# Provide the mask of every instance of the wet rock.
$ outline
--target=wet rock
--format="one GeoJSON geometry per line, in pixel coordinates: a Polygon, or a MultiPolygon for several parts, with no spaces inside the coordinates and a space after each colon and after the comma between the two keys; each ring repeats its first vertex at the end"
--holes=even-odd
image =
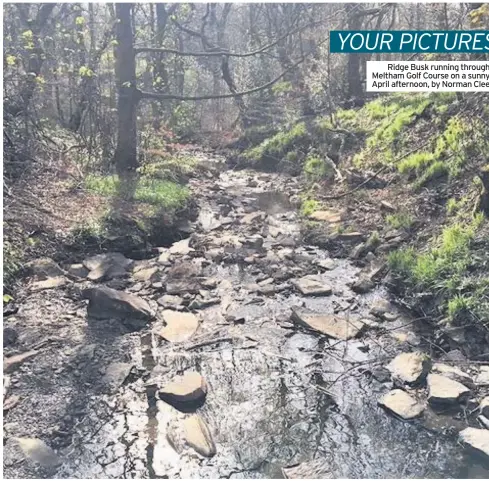
{"type": "Polygon", "coordinates": [[[186,255],[195,250],[189,246],[190,241],[190,237],[185,239],[181,240],[174,243],[172,245],[169,249],[169,253],[172,254],[182,255],[186,255]]]}
{"type": "Polygon", "coordinates": [[[166,324],[158,333],[162,338],[170,342],[182,342],[191,338],[198,329],[199,322],[197,317],[191,313],[185,313],[169,310],[163,310],[162,317],[166,324]]]}
{"type": "Polygon", "coordinates": [[[384,367],[380,367],[374,368],[372,371],[372,377],[378,381],[379,382],[384,383],[390,381],[391,376],[389,371],[384,367]]]}
{"type": "Polygon", "coordinates": [[[36,259],[30,262],[26,265],[27,269],[40,280],[45,280],[49,278],[62,276],[66,274],[61,268],[53,259],[46,257],[42,258],[36,259]]]}
{"type": "Polygon", "coordinates": [[[475,384],[479,386],[488,386],[489,384],[489,366],[481,366],[479,372],[474,380],[475,384]]]}
{"type": "Polygon", "coordinates": [[[179,296],[166,294],[161,297],[157,300],[158,304],[159,304],[164,307],[177,307],[182,305],[183,303],[183,299],[179,296]]]}
{"type": "Polygon", "coordinates": [[[380,318],[381,319],[386,319],[386,314],[390,314],[391,313],[393,308],[391,304],[388,300],[381,299],[374,302],[370,310],[370,313],[376,317],[380,318]]]}
{"type": "Polygon", "coordinates": [[[159,395],[161,399],[176,407],[180,404],[201,404],[205,399],[207,392],[207,386],[203,377],[198,372],[192,371],[187,371],[181,376],[176,377],[159,391],[159,395]]]}
{"type": "Polygon", "coordinates": [[[133,276],[134,280],[144,282],[156,282],[159,277],[159,272],[158,267],[152,267],[150,268],[144,268],[139,270],[133,274],[133,276]]]}
{"type": "Polygon", "coordinates": [[[480,429],[469,427],[460,432],[459,435],[460,439],[464,444],[473,449],[486,458],[486,460],[489,460],[489,430],[485,429],[480,429]]]}
{"type": "Polygon", "coordinates": [[[282,468],[282,472],[285,479],[335,479],[331,472],[329,463],[322,456],[314,460],[303,462],[297,465],[282,468]]]}
{"type": "Polygon", "coordinates": [[[488,418],[489,418],[489,396],[485,396],[481,401],[479,405],[479,410],[482,415],[488,418]]]}
{"type": "Polygon", "coordinates": [[[373,289],[375,285],[369,278],[365,277],[360,277],[360,278],[356,280],[352,285],[351,283],[351,288],[354,292],[359,293],[361,294],[366,293],[373,289]]]}
{"type": "Polygon", "coordinates": [[[197,415],[193,415],[184,420],[183,424],[186,442],[199,454],[205,457],[213,457],[216,453],[216,447],[212,435],[208,426],[201,416],[197,415]]]}
{"type": "Polygon", "coordinates": [[[303,309],[293,309],[292,312],[291,320],[313,330],[334,338],[336,339],[345,340],[356,337],[365,325],[360,322],[330,314],[323,314],[303,309]]]}
{"type": "Polygon", "coordinates": [[[40,281],[33,282],[31,285],[31,290],[34,292],[51,289],[58,288],[67,285],[69,282],[66,277],[58,276],[60,277],[53,277],[40,281]]]}
{"type": "Polygon", "coordinates": [[[67,267],[67,272],[72,276],[84,279],[88,276],[89,272],[89,271],[84,265],[80,263],[81,264],[72,264],[67,267]]]}
{"type": "Polygon", "coordinates": [[[318,221],[324,221],[330,223],[338,223],[343,220],[343,216],[340,212],[328,210],[320,210],[312,213],[309,217],[310,219],[318,221]]]}
{"type": "Polygon", "coordinates": [[[426,377],[431,367],[431,362],[429,356],[421,352],[414,352],[410,353],[402,353],[395,357],[387,366],[387,368],[391,373],[393,380],[402,383],[410,385],[416,385],[422,383],[426,377]]]}
{"type": "Polygon", "coordinates": [[[396,415],[406,420],[412,419],[420,416],[424,412],[425,407],[409,394],[401,389],[394,389],[382,397],[379,401],[379,405],[394,413],[396,415]]]}
{"type": "Polygon", "coordinates": [[[429,374],[427,378],[428,388],[428,402],[433,405],[453,405],[467,398],[470,393],[470,389],[460,383],[439,374],[429,374]]]}
{"type": "Polygon", "coordinates": [[[329,258],[327,259],[323,259],[316,262],[315,264],[321,268],[322,269],[327,270],[331,270],[335,269],[336,265],[336,263],[333,259],[329,258]]]}
{"type": "Polygon", "coordinates": [[[147,302],[143,299],[135,295],[105,287],[98,287],[83,290],[83,295],[89,302],[87,311],[89,316],[94,318],[101,319],[114,318],[120,320],[122,324],[131,329],[137,330],[145,327],[147,323],[153,316],[150,308],[147,302]]]}
{"type": "Polygon", "coordinates": [[[36,350],[31,350],[22,353],[7,357],[4,357],[3,366],[4,373],[10,373],[16,370],[20,365],[36,356],[40,352],[36,350]]]}
{"type": "Polygon", "coordinates": [[[37,438],[21,438],[15,438],[19,446],[26,457],[46,468],[50,468],[58,466],[62,462],[53,449],[41,440],[37,438]]]}
{"type": "Polygon", "coordinates": [[[3,347],[6,347],[12,345],[16,343],[18,339],[18,334],[16,330],[14,328],[10,327],[5,327],[3,330],[3,347]]]}
{"type": "Polygon", "coordinates": [[[292,281],[292,284],[300,291],[302,295],[307,296],[327,296],[332,294],[332,288],[328,285],[325,284],[315,276],[308,275],[296,280],[292,281]]]}
{"type": "Polygon", "coordinates": [[[458,382],[470,388],[475,387],[472,378],[467,374],[462,371],[458,368],[454,366],[446,364],[440,363],[435,363],[433,366],[432,371],[436,373],[440,374],[448,378],[458,382]]]}

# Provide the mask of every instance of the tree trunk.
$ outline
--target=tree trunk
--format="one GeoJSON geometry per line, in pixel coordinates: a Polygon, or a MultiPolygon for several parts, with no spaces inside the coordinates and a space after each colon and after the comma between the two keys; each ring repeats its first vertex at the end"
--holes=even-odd
{"type": "MultiPolygon", "coordinates": [[[[363,102],[363,91],[362,82],[360,74],[361,54],[348,54],[347,77],[347,93],[348,99],[352,104],[354,106],[360,106],[363,102]]],[[[362,18],[358,11],[358,4],[348,4],[345,6],[348,13],[348,30],[360,30],[362,26],[362,18]]]]}
{"type": "Polygon", "coordinates": [[[114,157],[114,162],[119,175],[124,176],[135,171],[138,166],[137,153],[137,134],[136,115],[139,98],[138,91],[136,87],[135,58],[133,43],[133,35],[131,17],[132,4],[116,4],[116,16],[118,21],[116,27],[117,50],[116,67],[116,79],[118,91],[118,126],[117,145],[114,157]]]}

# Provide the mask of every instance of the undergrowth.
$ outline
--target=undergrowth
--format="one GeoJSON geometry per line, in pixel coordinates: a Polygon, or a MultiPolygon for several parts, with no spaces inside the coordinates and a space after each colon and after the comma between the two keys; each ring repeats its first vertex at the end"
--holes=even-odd
{"type": "MultiPolygon", "coordinates": [[[[396,277],[404,283],[412,293],[428,293],[433,297],[439,299],[442,312],[453,320],[460,314],[462,307],[472,306],[475,313],[487,308],[487,297],[485,301],[480,297],[484,291],[483,286],[487,279],[478,280],[469,292],[464,292],[468,283],[475,283],[468,275],[471,269],[476,267],[476,260],[474,256],[473,247],[474,238],[484,222],[484,217],[480,212],[472,221],[464,223],[458,220],[444,229],[441,234],[425,252],[418,252],[412,247],[391,252],[388,257],[389,266],[396,277]]],[[[484,320],[489,323],[489,318],[484,320]]]]}

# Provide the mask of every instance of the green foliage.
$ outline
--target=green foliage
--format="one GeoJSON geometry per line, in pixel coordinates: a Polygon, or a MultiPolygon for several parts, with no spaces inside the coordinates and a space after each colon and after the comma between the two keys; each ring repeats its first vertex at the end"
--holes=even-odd
{"type": "Polygon", "coordinates": [[[414,184],[414,188],[418,189],[426,185],[431,180],[440,178],[445,177],[449,174],[449,169],[446,164],[442,161],[436,161],[429,166],[421,175],[414,184]]]}
{"type": "Polygon", "coordinates": [[[390,214],[386,216],[386,222],[391,228],[396,229],[410,229],[414,223],[414,218],[408,213],[404,212],[400,212],[395,214],[390,214]]]}
{"type": "Polygon", "coordinates": [[[305,217],[309,216],[316,211],[320,209],[321,205],[320,204],[317,200],[309,198],[305,198],[302,202],[300,210],[302,215],[305,217]]]}
{"type": "Polygon", "coordinates": [[[332,167],[326,160],[315,155],[310,155],[306,157],[306,159],[303,168],[303,173],[307,180],[313,182],[328,178],[332,178],[334,174],[332,167]]]}
{"type": "Polygon", "coordinates": [[[277,95],[283,94],[292,91],[293,87],[290,81],[282,81],[282,82],[278,82],[272,86],[272,92],[277,95]]]}
{"type": "MultiPolygon", "coordinates": [[[[185,187],[173,182],[167,180],[153,179],[142,176],[137,179],[132,198],[136,201],[148,203],[157,207],[167,209],[176,209],[184,206],[189,197],[189,190],[185,187]]],[[[87,189],[103,196],[112,197],[120,196],[125,197],[127,193],[124,191],[126,187],[117,176],[113,175],[109,176],[101,176],[92,174],[85,177],[85,185],[87,189]]]]}
{"type": "Polygon", "coordinates": [[[412,247],[391,252],[388,257],[389,266],[394,274],[405,282],[410,289],[415,292],[429,292],[434,296],[440,296],[443,302],[442,309],[446,310],[451,317],[468,307],[468,298],[460,296],[458,291],[462,285],[462,281],[474,261],[471,250],[474,238],[484,219],[482,215],[477,215],[470,223],[466,224],[456,222],[445,228],[440,236],[426,252],[417,253],[412,247]]]}

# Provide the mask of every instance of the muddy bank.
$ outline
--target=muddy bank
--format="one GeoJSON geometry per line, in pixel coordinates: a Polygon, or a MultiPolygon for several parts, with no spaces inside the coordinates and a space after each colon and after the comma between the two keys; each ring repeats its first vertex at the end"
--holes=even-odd
{"type": "MultiPolygon", "coordinates": [[[[193,179],[189,182],[198,200],[200,213],[190,237],[158,252],[156,257],[131,263],[115,276],[108,273],[95,281],[92,268],[82,278],[51,289],[36,290],[36,278],[26,285],[26,296],[18,313],[8,318],[7,325],[18,332],[19,339],[6,349],[9,355],[30,348],[37,351],[34,358],[11,371],[8,396],[18,396],[19,400],[5,416],[5,473],[7,477],[144,478],[172,477],[209,478],[328,478],[487,477],[488,472],[476,457],[458,444],[458,430],[477,423],[470,401],[478,401],[488,389],[474,384],[471,396],[452,406],[455,412],[437,413],[426,400],[426,385],[402,388],[420,398],[425,406],[422,416],[406,423],[377,406],[379,399],[393,389],[395,381],[386,367],[398,353],[418,351],[432,353],[430,333],[388,299],[388,294],[376,277],[367,288],[358,289],[358,279],[375,270],[381,260],[375,256],[362,267],[302,241],[300,220],[291,200],[301,190],[297,179],[277,174],[225,171],[218,175],[193,179]],[[154,316],[143,330],[133,330],[116,318],[90,318],[80,290],[102,285],[137,296],[154,316]],[[189,391],[199,399],[196,404],[169,403],[160,393],[181,375],[191,372],[200,373],[206,387],[189,391]],[[57,452],[56,462],[41,463],[19,447],[18,438],[39,438],[57,452]],[[389,306],[382,314],[372,308],[378,305],[389,306]]],[[[474,378],[480,365],[461,366],[474,378]]]]}

